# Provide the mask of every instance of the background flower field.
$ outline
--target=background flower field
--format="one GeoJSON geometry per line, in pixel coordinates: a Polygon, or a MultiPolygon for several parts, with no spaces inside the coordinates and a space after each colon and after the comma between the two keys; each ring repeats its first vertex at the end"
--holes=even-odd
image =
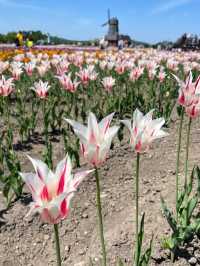
{"type": "MultiPolygon", "coordinates": [[[[85,162],[79,155],[79,143],[73,134],[72,128],[65,122],[63,118],[70,118],[86,123],[89,111],[94,112],[99,120],[108,114],[115,112],[113,123],[120,125],[118,121],[126,118],[130,119],[134,110],[138,108],[145,113],[155,108],[155,117],[165,117],[165,129],[170,135],[164,139],[156,141],[148,153],[144,154],[142,161],[140,185],[140,207],[141,213],[145,212],[145,244],[147,244],[154,232],[154,246],[150,265],[171,265],[169,252],[163,249],[162,241],[164,236],[169,235],[170,231],[161,210],[160,195],[165,198],[172,209],[175,202],[176,148],[178,136],[179,110],[177,112],[177,101],[179,86],[173,74],[184,80],[191,69],[196,79],[200,70],[200,55],[195,52],[172,52],[151,50],[103,51],[34,50],[28,51],[8,49],[0,52],[0,70],[1,76],[0,95],[0,184],[2,192],[0,196],[0,233],[1,237],[0,256],[0,264],[6,265],[27,265],[55,265],[56,258],[52,246],[54,241],[51,232],[51,227],[43,223],[37,215],[26,218],[31,198],[20,177],[19,172],[29,172],[31,167],[26,154],[42,159],[49,165],[55,165],[68,153],[72,158],[74,167],[86,168],[85,162]],[[103,80],[110,76],[114,80],[103,80]]],[[[129,145],[128,131],[121,125],[111,148],[111,152],[108,159],[100,169],[103,215],[105,223],[105,238],[107,243],[108,259],[108,265],[117,265],[117,261],[120,256],[126,265],[131,265],[134,237],[133,224],[135,220],[134,214],[133,175],[133,164],[135,156],[129,145]]],[[[90,257],[94,265],[99,265],[100,249],[96,224],[95,195],[95,178],[91,175],[83,181],[73,201],[69,217],[61,222],[60,235],[62,242],[63,265],[88,265],[90,257]]],[[[196,238],[184,248],[174,265],[189,265],[195,261],[194,265],[200,263],[200,252],[197,247],[200,241],[196,238]]],[[[189,168],[191,173],[193,165],[199,163],[198,141],[199,137],[199,122],[198,117],[192,126],[189,168]]],[[[186,136],[186,120],[183,125],[183,146],[181,150],[180,178],[183,182],[183,164],[186,136]]]]}

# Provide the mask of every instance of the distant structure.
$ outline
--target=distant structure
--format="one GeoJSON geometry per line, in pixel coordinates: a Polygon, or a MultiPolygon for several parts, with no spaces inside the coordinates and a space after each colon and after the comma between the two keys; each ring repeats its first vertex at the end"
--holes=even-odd
{"type": "Polygon", "coordinates": [[[108,25],[108,31],[104,38],[104,42],[105,40],[108,44],[108,46],[112,46],[117,47],[118,45],[119,40],[123,40],[125,47],[129,46],[132,42],[132,41],[129,35],[127,35],[119,34],[119,21],[117,17],[112,17],[111,19],[110,13],[110,9],[108,9],[107,16],[108,16],[107,21],[102,25],[103,27],[108,25]]]}
{"type": "Polygon", "coordinates": [[[184,34],[175,42],[174,47],[175,48],[180,48],[184,50],[200,50],[200,37],[197,36],[199,35],[189,34],[186,33],[184,34]]]}
{"type": "Polygon", "coordinates": [[[119,19],[118,21],[117,17],[112,17],[111,19],[110,15],[110,11],[108,8],[108,18],[107,22],[106,22],[101,26],[103,27],[107,25],[108,25],[108,32],[105,36],[105,41],[109,42],[108,43],[108,46],[118,46],[119,34],[119,19]]]}
{"type": "Polygon", "coordinates": [[[49,33],[47,33],[47,44],[50,44],[51,42],[51,38],[49,33]]]}

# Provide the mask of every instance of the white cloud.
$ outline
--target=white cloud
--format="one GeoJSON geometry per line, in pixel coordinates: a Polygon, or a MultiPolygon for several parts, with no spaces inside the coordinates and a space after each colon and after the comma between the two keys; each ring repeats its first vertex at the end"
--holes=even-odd
{"type": "Polygon", "coordinates": [[[167,12],[178,7],[180,7],[184,5],[186,5],[192,2],[194,0],[170,0],[172,1],[167,1],[163,4],[162,4],[159,6],[158,6],[152,10],[152,14],[157,14],[167,12]]]}

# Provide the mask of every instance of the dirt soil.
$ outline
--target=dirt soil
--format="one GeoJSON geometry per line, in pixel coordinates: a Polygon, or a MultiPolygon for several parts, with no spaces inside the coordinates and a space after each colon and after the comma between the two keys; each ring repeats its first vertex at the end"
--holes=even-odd
{"type": "MultiPolygon", "coordinates": [[[[103,211],[105,223],[105,236],[109,260],[108,266],[117,265],[117,258],[121,257],[127,266],[131,265],[133,252],[135,212],[134,190],[135,154],[129,149],[128,136],[126,136],[121,145],[117,142],[108,160],[100,170],[103,211]]],[[[171,134],[166,138],[155,142],[149,153],[141,156],[140,187],[140,213],[145,212],[145,245],[154,233],[153,253],[150,265],[170,266],[169,253],[163,250],[161,243],[163,237],[171,232],[161,212],[160,195],[165,198],[170,208],[175,204],[175,175],[176,147],[178,123],[174,121],[167,130],[171,134]]],[[[17,201],[7,210],[2,196],[0,194],[0,265],[5,266],[51,266],[56,265],[55,245],[53,231],[53,227],[41,222],[39,216],[25,218],[28,211],[31,198],[26,192],[21,199],[17,201]]],[[[80,266],[89,265],[89,258],[93,260],[93,265],[100,265],[100,242],[98,236],[97,218],[95,204],[96,189],[94,176],[90,175],[81,185],[72,202],[72,208],[68,218],[60,223],[60,236],[63,265],[80,266]]],[[[199,150],[200,136],[199,119],[192,126],[189,170],[191,171],[194,164],[198,164],[200,160],[199,150]]],[[[192,265],[200,265],[200,252],[198,248],[200,240],[196,239],[196,247],[188,247],[190,254],[180,258],[173,264],[177,266],[192,265]]],[[[34,157],[41,157],[43,146],[39,143],[34,143],[31,150],[25,150],[18,152],[22,162],[22,170],[25,172],[34,170],[24,155],[29,154],[34,157]]],[[[54,141],[54,159],[55,163],[64,157],[64,147],[61,140],[54,141]]],[[[186,135],[181,152],[181,171],[183,174],[185,153],[184,151],[186,135]]],[[[184,135],[186,129],[186,123],[184,127],[184,135]]]]}

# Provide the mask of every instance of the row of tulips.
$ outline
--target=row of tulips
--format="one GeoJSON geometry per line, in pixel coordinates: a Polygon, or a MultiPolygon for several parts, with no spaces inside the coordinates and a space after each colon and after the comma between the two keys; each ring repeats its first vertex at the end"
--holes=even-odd
{"type": "MultiPolygon", "coordinates": [[[[129,115],[129,111],[137,106],[145,112],[155,106],[155,114],[165,115],[168,119],[175,102],[177,93],[174,86],[176,80],[179,87],[180,123],[179,138],[177,156],[176,181],[176,201],[177,207],[183,194],[179,189],[180,180],[178,176],[184,112],[189,116],[185,165],[185,174],[184,195],[188,195],[188,186],[192,186],[188,179],[188,167],[189,139],[192,120],[198,116],[200,111],[199,77],[197,77],[197,71],[193,71],[196,80],[194,83],[192,72],[190,72],[185,82],[181,81],[175,73],[182,77],[184,71],[180,70],[183,66],[178,64],[182,59],[171,61],[167,60],[164,64],[166,68],[166,77],[160,64],[164,57],[159,58],[158,62],[153,62],[149,60],[135,67],[135,58],[127,58],[128,54],[107,55],[100,62],[96,62],[96,57],[92,56],[85,58],[82,54],[52,57],[52,61],[48,64],[49,56],[29,54],[29,58],[36,59],[35,65],[45,68],[45,63],[49,69],[38,82],[38,72],[34,69],[28,71],[29,75],[22,73],[18,78],[14,77],[8,78],[10,74],[9,65],[1,72],[5,74],[0,81],[1,103],[1,112],[6,128],[1,135],[0,142],[0,164],[2,161],[1,156],[3,152],[9,166],[12,159],[13,171],[13,176],[20,172],[20,167],[16,167],[16,159],[13,147],[14,140],[13,135],[14,118],[13,113],[17,111],[18,123],[23,126],[27,124],[28,115],[30,116],[32,135],[36,129],[36,117],[43,118],[43,132],[46,149],[45,163],[36,159],[30,158],[36,173],[32,174],[21,173],[20,175],[31,191],[34,201],[31,208],[31,212],[39,212],[43,220],[54,225],[58,265],[61,265],[58,230],[58,223],[68,215],[70,206],[70,201],[81,181],[91,172],[95,172],[97,197],[97,211],[99,219],[99,228],[103,259],[102,264],[107,265],[107,257],[102,214],[99,169],[108,157],[109,151],[114,137],[118,135],[119,139],[121,130],[118,126],[110,127],[114,112],[103,119],[98,123],[96,118],[92,111],[89,115],[87,127],[71,119],[66,119],[67,123],[72,126],[74,132],[79,139],[81,154],[93,169],[71,175],[72,163],[69,155],[58,164],[54,173],[48,168],[53,168],[52,161],[52,146],[49,137],[49,126],[55,129],[57,125],[61,130],[66,146],[66,152],[70,153],[69,142],[73,142],[71,134],[66,129],[66,124],[62,123],[64,117],[74,117],[79,120],[86,121],[86,114],[90,110],[95,111],[98,118],[117,109],[116,116],[121,119],[129,115]],[[166,98],[171,107],[168,114],[159,109],[166,104],[166,98]],[[32,104],[31,114],[27,114],[27,106],[30,107],[30,100],[32,104]],[[156,77],[161,74],[163,78],[162,82],[156,77]],[[103,85],[107,91],[98,90],[103,85]],[[160,98],[164,90],[165,97],[160,98]],[[41,105],[41,114],[37,111],[41,105]],[[85,65],[85,61],[93,66],[85,65]],[[158,100],[155,100],[158,92],[159,94],[158,100]],[[64,90],[60,90],[60,83],[64,90]],[[104,102],[108,104],[105,109],[104,102]],[[38,100],[34,95],[35,90],[38,100]],[[145,90],[141,91],[142,85],[145,90]],[[132,80],[128,80],[132,76],[132,80]]],[[[161,129],[165,122],[164,118],[152,120],[153,110],[144,115],[136,108],[132,120],[121,120],[121,124],[125,125],[130,132],[130,145],[136,153],[136,176],[135,189],[136,193],[135,234],[135,248],[134,265],[149,265],[152,241],[150,243],[150,247],[145,253],[141,254],[142,243],[141,239],[144,223],[144,214],[141,220],[141,226],[139,226],[139,180],[140,154],[148,151],[151,144],[155,139],[164,137],[168,134],[161,129]]],[[[172,259],[176,256],[177,247],[188,239],[183,237],[181,243],[177,242],[177,238],[181,236],[176,234],[167,246],[172,252],[172,259]]],[[[177,209],[177,230],[182,227],[178,224],[180,220],[180,205],[177,209]]],[[[172,216],[162,200],[167,219],[172,216]]],[[[25,55],[17,55],[15,61],[22,62],[25,55]]],[[[191,206],[191,202],[188,196],[187,203],[191,206]]],[[[21,180],[19,179],[20,186],[22,186],[21,180]]],[[[10,181],[6,178],[6,184],[10,181]]],[[[20,65],[15,62],[15,66],[20,65]]],[[[23,72],[21,63],[20,68],[23,72]]]]}
{"type": "MultiPolygon", "coordinates": [[[[54,175],[45,164],[37,160],[31,159],[37,174],[21,174],[31,191],[33,196],[34,202],[32,209],[41,213],[42,218],[46,222],[54,224],[56,238],[58,265],[61,265],[61,257],[59,249],[59,243],[57,223],[68,215],[69,203],[72,196],[80,182],[90,171],[79,173],[79,177],[71,178],[71,163],[69,158],[59,163],[54,175]]],[[[88,123],[87,127],[71,119],[65,119],[72,127],[80,142],[81,153],[84,158],[95,170],[97,197],[97,206],[99,221],[99,228],[103,259],[102,265],[107,265],[107,258],[106,247],[104,237],[104,232],[100,192],[100,182],[98,170],[108,157],[109,150],[113,139],[119,129],[117,126],[110,127],[111,122],[114,114],[108,116],[98,123],[94,114],[90,113],[88,119],[88,123]]],[[[141,254],[142,242],[140,238],[140,230],[144,229],[139,227],[139,181],[140,155],[148,151],[151,144],[155,139],[167,136],[167,133],[161,129],[165,122],[163,118],[152,120],[153,110],[144,115],[137,109],[133,113],[133,120],[122,120],[121,122],[127,127],[130,132],[130,144],[132,148],[136,153],[136,172],[135,191],[136,195],[135,232],[136,237],[135,242],[135,246],[134,265],[148,265],[150,257],[152,240],[150,244],[150,248],[145,254],[141,254]]],[[[189,117],[189,125],[191,125],[191,119],[196,118],[199,113],[195,111],[198,107],[200,96],[198,92],[199,88],[199,76],[194,83],[191,72],[185,82],[180,81],[177,77],[175,77],[179,83],[180,87],[178,101],[185,109],[181,110],[182,114],[186,113],[189,117]],[[191,112],[186,111],[191,106],[191,112]]],[[[181,115],[181,130],[179,135],[178,152],[177,154],[176,203],[180,202],[179,183],[178,179],[180,148],[183,115],[181,115]]],[[[185,179],[184,190],[187,194],[188,157],[189,141],[188,140],[186,149],[185,172],[185,179]]],[[[176,251],[173,246],[168,248],[172,250],[172,262],[174,259],[176,251]]],[[[164,207],[164,211],[168,220],[170,216],[164,207]]],[[[144,217],[143,215],[141,226],[144,226],[144,217]]],[[[189,202],[193,203],[193,197],[189,202]]],[[[188,137],[190,132],[188,131],[188,137]]]]}
{"type": "MultiPolygon", "coordinates": [[[[103,256],[102,265],[107,265],[107,256],[103,222],[100,189],[99,167],[105,162],[108,157],[111,144],[119,129],[117,126],[110,127],[114,114],[113,112],[98,123],[94,114],[90,112],[87,127],[76,121],[69,119],[65,119],[73,128],[74,132],[79,139],[81,154],[88,163],[93,169],[89,171],[81,172],[73,178],[71,175],[71,162],[69,158],[62,161],[58,164],[55,174],[41,161],[30,158],[37,174],[21,174],[22,178],[27,184],[33,196],[34,202],[31,210],[39,212],[43,220],[54,225],[57,248],[57,257],[58,265],[61,265],[61,258],[59,246],[58,229],[57,225],[61,219],[67,217],[70,200],[83,178],[90,172],[95,171],[97,198],[97,209],[99,220],[99,230],[103,256]]],[[[132,150],[136,152],[136,164],[135,191],[136,195],[135,200],[136,211],[135,216],[135,252],[133,265],[148,265],[150,259],[152,244],[151,240],[150,247],[144,254],[141,254],[142,245],[141,236],[141,230],[144,231],[144,214],[141,220],[141,226],[139,229],[139,180],[140,158],[141,154],[148,151],[152,142],[156,139],[166,137],[167,133],[161,129],[165,122],[164,118],[152,119],[153,113],[153,109],[144,116],[137,108],[133,114],[132,120],[120,120],[128,129],[130,133],[130,143],[132,150]]],[[[183,194],[179,192],[179,180],[178,180],[181,137],[183,114],[186,113],[189,117],[189,128],[190,130],[191,120],[197,117],[200,94],[198,93],[199,87],[199,76],[194,83],[191,72],[185,82],[182,81],[175,76],[180,86],[179,92],[178,103],[183,107],[181,110],[181,130],[179,136],[178,150],[177,154],[176,203],[178,203],[183,194]],[[189,107],[191,112],[187,111],[189,107]]],[[[188,193],[187,180],[188,170],[187,166],[188,162],[189,136],[186,149],[184,193],[188,193]]],[[[172,217],[167,210],[163,199],[162,201],[165,215],[168,220],[172,217]]],[[[172,261],[174,260],[176,251],[173,246],[168,247],[172,252],[172,261]]],[[[191,199],[187,201],[191,203],[194,198],[191,199]]],[[[190,132],[188,131],[188,137],[190,132]]]]}
{"type": "MultiPolygon", "coordinates": [[[[56,240],[57,259],[58,265],[61,265],[61,259],[58,234],[58,223],[69,215],[70,201],[74,194],[78,186],[87,175],[95,170],[97,198],[97,208],[99,220],[99,228],[103,260],[102,265],[107,265],[106,244],[105,245],[103,222],[100,189],[99,169],[108,157],[111,144],[119,129],[118,125],[111,127],[110,126],[114,113],[107,116],[98,123],[94,114],[90,112],[88,119],[88,123],[87,127],[77,122],[70,119],[65,119],[73,128],[74,132],[80,140],[81,153],[84,158],[93,169],[88,171],[79,172],[73,176],[71,173],[72,167],[71,161],[68,155],[58,164],[54,174],[45,163],[39,160],[29,157],[35,169],[35,174],[31,173],[21,173],[21,176],[27,185],[31,193],[34,201],[31,207],[31,212],[39,212],[43,221],[54,225],[56,240]]],[[[147,152],[153,140],[167,136],[167,133],[161,129],[165,122],[164,118],[152,119],[153,110],[144,115],[136,108],[132,120],[122,120],[121,122],[126,125],[130,132],[130,144],[132,148],[136,152],[137,156],[136,187],[136,227],[135,254],[134,265],[144,265],[144,256],[140,255],[141,245],[139,238],[139,204],[138,200],[139,192],[139,159],[142,152],[147,152]]],[[[150,255],[147,264],[149,263],[150,255]]]]}
{"type": "MultiPolygon", "coordinates": [[[[59,132],[63,138],[66,150],[76,162],[77,166],[79,165],[79,155],[77,151],[77,142],[73,137],[73,141],[71,141],[70,133],[65,128],[62,118],[68,116],[80,119],[85,123],[88,111],[92,111],[96,113],[97,117],[102,118],[108,113],[116,112],[116,117],[121,119],[137,107],[144,112],[154,108],[157,116],[164,116],[168,123],[169,122],[172,109],[175,104],[177,92],[174,88],[175,84],[175,80],[171,79],[169,71],[173,68],[175,74],[177,70],[181,77],[183,74],[181,68],[178,64],[170,65],[168,61],[162,62],[163,56],[155,61],[155,55],[151,55],[155,62],[147,60],[146,55],[141,53],[137,54],[123,53],[115,54],[111,53],[105,54],[101,58],[94,54],[73,53],[65,54],[55,54],[51,57],[47,54],[35,54],[31,52],[17,55],[9,61],[0,61],[0,71],[2,75],[0,79],[0,104],[1,122],[3,122],[3,131],[0,135],[1,163],[1,174],[0,179],[4,186],[3,191],[9,205],[13,193],[19,197],[22,190],[22,183],[19,176],[17,178],[10,178],[10,176],[17,176],[16,167],[17,155],[15,151],[15,147],[23,149],[27,145],[31,145],[35,135],[39,133],[42,137],[45,143],[45,150],[43,158],[46,163],[52,163],[52,146],[50,134],[59,132]],[[11,75],[14,67],[20,75],[11,75]],[[162,79],[158,78],[162,70],[163,74],[162,79]],[[10,150],[10,145],[7,143],[12,143],[14,148],[10,150]],[[148,75],[153,71],[155,75],[148,75]],[[28,58],[29,62],[23,61],[28,58]]],[[[120,141],[123,139],[123,132],[121,128],[117,134],[120,141]]]]}

